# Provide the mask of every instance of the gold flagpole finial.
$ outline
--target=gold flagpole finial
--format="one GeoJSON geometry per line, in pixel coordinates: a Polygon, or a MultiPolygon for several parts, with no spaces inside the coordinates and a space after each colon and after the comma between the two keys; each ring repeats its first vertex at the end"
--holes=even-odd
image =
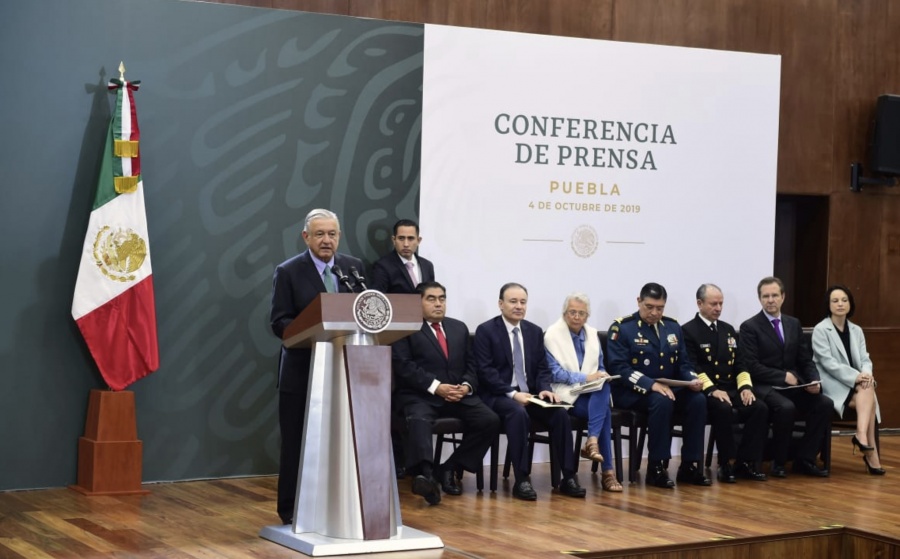
{"type": "Polygon", "coordinates": [[[118,68],[119,74],[120,72],[119,79],[124,82],[125,81],[124,76],[125,69],[124,62],[122,61],[121,60],[118,68]]]}

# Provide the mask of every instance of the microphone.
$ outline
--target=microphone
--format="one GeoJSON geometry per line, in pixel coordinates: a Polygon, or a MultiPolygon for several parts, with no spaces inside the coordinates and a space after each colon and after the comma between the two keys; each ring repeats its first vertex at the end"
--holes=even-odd
{"type": "Polygon", "coordinates": [[[350,274],[356,281],[358,286],[360,286],[363,291],[367,289],[365,282],[365,277],[361,276],[355,267],[353,266],[349,267],[350,274]]]}
{"type": "Polygon", "coordinates": [[[337,265],[332,266],[332,271],[338,278],[339,282],[345,285],[351,293],[354,291],[349,279],[342,271],[337,265]]]}

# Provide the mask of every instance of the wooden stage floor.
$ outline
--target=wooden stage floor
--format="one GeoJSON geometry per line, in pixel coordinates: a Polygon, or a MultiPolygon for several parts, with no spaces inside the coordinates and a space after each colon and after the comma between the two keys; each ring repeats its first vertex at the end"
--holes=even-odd
{"type": "MultiPolygon", "coordinates": [[[[603,551],[800,531],[840,525],[900,539],[900,468],[900,436],[882,435],[882,456],[888,474],[882,478],[866,474],[860,456],[852,456],[849,437],[834,437],[832,475],[825,480],[796,475],[763,483],[743,481],[733,485],[716,484],[707,488],[680,485],[672,491],[644,487],[643,482],[628,486],[622,494],[603,493],[585,461],[578,478],[588,490],[587,499],[574,499],[550,493],[548,464],[536,464],[532,480],[540,498],[531,504],[511,498],[510,483],[502,480],[497,494],[475,492],[474,475],[464,478],[464,495],[444,498],[441,504],[432,508],[409,491],[409,480],[400,480],[401,504],[404,524],[440,536],[446,547],[442,550],[365,555],[375,559],[422,559],[558,557],[566,551],[603,551]]],[[[149,496],[85,497],[68,488],[0,493],[0,559],[13,558],[244,558],[267,559],[295,558],[303,555],[257,537],[260,527],[275,522],[275,476],[147,485],[149,496]]]]}

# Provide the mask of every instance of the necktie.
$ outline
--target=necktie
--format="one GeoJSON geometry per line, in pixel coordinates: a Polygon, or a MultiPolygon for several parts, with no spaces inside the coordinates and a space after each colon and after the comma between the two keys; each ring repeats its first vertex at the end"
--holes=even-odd
{"type": "Polygon", "coordinates": [[[513,337],[513,358],[515,379],[521,392],[528,392],[528,388],[525,371],[522,349],[518,334],[520,328],[516,327],[512,329],[513,337]]]}
{"type": "Polygon", "coordinates": [[[325,285],[326,292],[331,293],[335,293],[338,291],[334,280],[334,276],[332,273],[330,266],[326,265],[323,274],[323,281],[325,285]]]}
{"type": "Polygon", "coordinates": [[[710,326],[713,333],[717,333],[717,329],[716,324],[715,322],[711,322],[711,326],[710,326]]]}
{"type": "Polygon", "coordinates": [[[412,261],[407,261],[405,265],[407,269],[408,274],[414,287],[418,285],[418,280],[416,275],[415,266],[412,261]]]}
{"type": "Polygon", "coordinates": [[[434,330],[439,344],[446,358],[449,358],[449,353],[446,338],[443,331],[440,323],[431,323],[431,325],[434,330]]]}
{"type": "Polygon", "coordinates": [[[780,318],[772,319],[772,323],[774,328],[781,343],[784,344],[784,339],[783,335],[779,326],[781,322],[780,318]]]}

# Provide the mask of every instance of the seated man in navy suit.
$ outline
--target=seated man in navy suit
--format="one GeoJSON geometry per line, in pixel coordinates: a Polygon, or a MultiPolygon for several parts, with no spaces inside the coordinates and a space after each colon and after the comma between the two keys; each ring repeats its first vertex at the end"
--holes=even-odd
{"type": "Polygon", "coordinates": [[[575,461],[570,420],[565,408],[560,407],[548,408],[528,402],[533,395],[548,402],[559,402],[551,387],[551,372],[547,363],[542,331],[540,327],[524,319],[527,307],[527,291],[521,284],[507,283],[500,290],[499,308],[502,314],[479,325],[476,331],[474,342],[475,355],[478,371],[479,393],[487,405],[499,415],[506,429],[507,445],[515,478],[513,496],[523,500],[536,500],[537,495],[529,479],[531,466],[527,450],[531,418],[536,419],[548,425],[552,450],[561,463],[562,477],[559,492],[567,496],[583,498],[586,493],[575,478],[575,461]]]}
{"type": "MultiPolygon", "coordinates": [[[[362,261],[351,256],[337,253],[341,232],[337,215],[327,209],[314,209],[307,214],[301,236],[309,249],[281,263],[274,272],[270,320],[273,333],[281,340],[287,327],[321,292],[350,292],[346,285],[341,285],[333,271],[334,266],[346,271],[352,266],[362,270],[362,261]]],[[[281,348],[278,383],[279,393],[279,425],[281,433],[281,449],[277,498],[277,511],[283,522],[288,525],[293,518],[310,368],[311,348],[281,348]]]]}
{"type": "Polygon", "coordinates": [[[418,248],[421,241],[418,224],[414,221],[407,219],[401,219],[394,226],[392,240],[395,249],[376,261],[373,268],[370,288],[379,290],[384,293],[403,294],[417,294],[416,287],[419,283],[435,281],[434,265],[428,260],[417,255],[418,248]]]}
{"type": "Polygon", "coordinates": [[[406,450],[407,472],[414,474],[411,490],[432,505],[441,501],[441,490],[448,495],[460,495],[462,491],[455,473],[464,470],[475,472],[482,468],[483,458],[499,430],[499,418],[475,395],[477,383],[473,360],[469,345],[469,330],[463,322],[445,316],[446,306],[446,289],[436,281],[419,284],[424,321],[420,330],[392,345],[393,367],[396,385],[392,401],[406,420],[408,432],[406,450]],[[464,440],[441,466],[433,464],[433,422],[440,417],[456,417],[465,422],[464,440]]]}

